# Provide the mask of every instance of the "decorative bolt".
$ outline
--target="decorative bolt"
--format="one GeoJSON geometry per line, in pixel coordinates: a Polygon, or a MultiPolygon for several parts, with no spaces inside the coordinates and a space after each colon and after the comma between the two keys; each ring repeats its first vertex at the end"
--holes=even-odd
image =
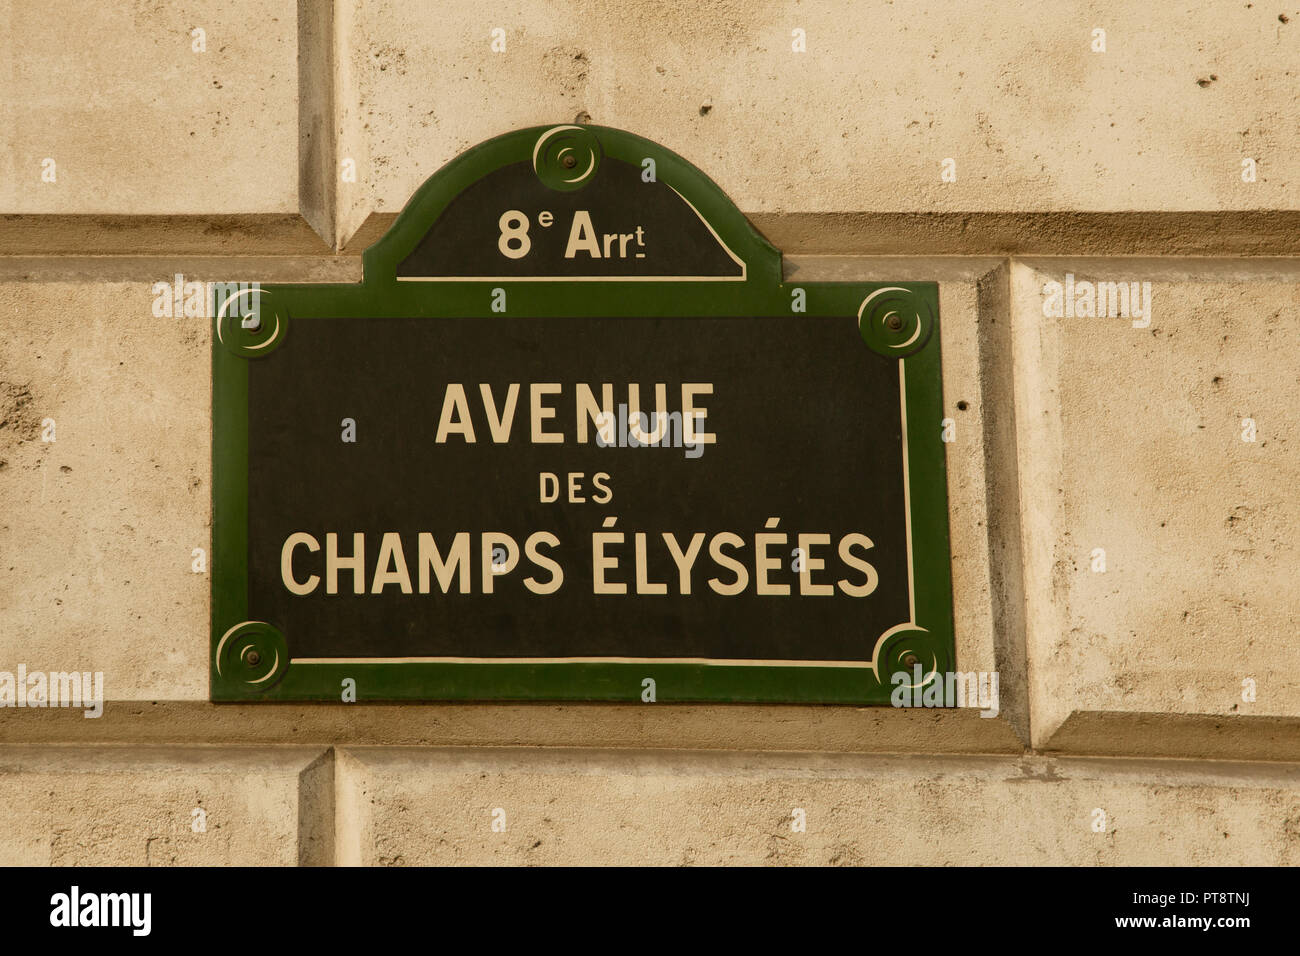
{"type": "Polygon", "coordinates": [[[904,657],[903,662],[908,668],[912,668],[919,664],[919,658],[913,653],[909,653],[904,657]]]}
{"type": "Polygon", "coordinates": [[[250,650],[246,656],[246,661],[250,666],[255,667],[260,663],[261,658],[260,653],[256,650],[250,650]]]}
{"type": "Polygon", "coordinates": [[[571,169],[577,165],[577,160],[575,156],[570,153],[565,155],[562,159],[561,162],[564,167],[571,169]]]}
{"type": "Polygon", "coordinates": [[[897,314],[891,314],[886,320],[886,324],[892,331],[898,331],[902,329],[903,325],[903,319],[897,314]]]}

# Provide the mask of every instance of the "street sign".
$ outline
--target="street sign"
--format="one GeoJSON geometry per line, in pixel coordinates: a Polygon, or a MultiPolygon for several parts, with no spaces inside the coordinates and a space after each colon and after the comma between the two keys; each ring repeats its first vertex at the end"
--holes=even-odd
{"type": "Polygon", "coordinates": [[[791,283],[783,280],[780,255],[701,172],[663,147],[626,132],[589,125],[518,130],[478,146],[447,165],[417,191],[388,233],[365,253],[362,284],[261,286],[239,303],[221,302],[213,342],[214,520],[210,694],[214,700],[552,700],[888,703],[896,671],[950,671],[954,661],[937,288],[933,283],[791,283]]]}

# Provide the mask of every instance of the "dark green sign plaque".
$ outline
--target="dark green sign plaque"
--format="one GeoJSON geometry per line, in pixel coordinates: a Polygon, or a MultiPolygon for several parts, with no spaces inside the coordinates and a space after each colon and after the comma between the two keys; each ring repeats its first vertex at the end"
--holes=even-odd
{"type": "Polygon", "coordinates": [[[364,254],[364,281],[356,285],[272,285],[221,300],[213,344],[214,511],[211,692],[213,700],[549,700],[888,703],[894,672],[954,667],[937,287],[928,283],[787,283],[778,253],[703,173],[661,146],[622,131],[585,125],[521,130],[483,143],[447,165],[418,190],[388,233],[364,254]]]}

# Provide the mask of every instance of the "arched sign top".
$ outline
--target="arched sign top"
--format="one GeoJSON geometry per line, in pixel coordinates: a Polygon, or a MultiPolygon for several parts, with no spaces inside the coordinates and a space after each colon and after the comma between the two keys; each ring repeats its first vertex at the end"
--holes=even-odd
{"type": "Polygon", "coordinates": [[[769,285],[780,283],[781,256],[709,177],[677,154],[645,138],[614,128],[568,124],[530,128],[499,136],[464,153],[437,172],[416,191],[387,234],[364,254],[366,283],[559,281],[566,282],[759,282],[769,285]]]}

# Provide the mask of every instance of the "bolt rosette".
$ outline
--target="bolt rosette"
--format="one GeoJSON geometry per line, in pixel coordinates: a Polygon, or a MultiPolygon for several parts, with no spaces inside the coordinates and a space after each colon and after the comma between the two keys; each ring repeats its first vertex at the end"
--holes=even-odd
{"type": "Polygon", "coordinates": [[[215,325],[216,336],[221,345],[231,352],[245,358],[256,358],[270,353],[284,342],[288,329],[288,317],[283,309],[276,309],[262,299],[271,293],[259,289],[248,291],[257,293],[250,309],[246,306],[239,309],[231,298],[218,304],[215,325]],[[246,311],[251,314],[242,315],[246,311]]]}
{"type": "Polygon", "coordinates": [[[928,342],[936,324],[934,311],[928,298],[915,290],[892,286],[878,289],[865,299],[859,309],[858,316],[860,333],[865,343],[878,354],[892,358],[905,358],[921,350],[928,342]]]}
{"type": "Polygon", "coordinates": [[[600,164],[603,153],[595,132],[581,126],[566,125],[552,128],[539,137],[533,150],[533,164],[535,172],[545,185],[557,191],[575,191],[591,182],[600,164]]]}
{"type": "Polygon", "coordinates": [[[288,666],[289,659],[285,637],[276,628],[266,622],[248,621],[230,628],[218,644],[215,656],[216,675],[250,692],[262,692],[272,686],[282,677],[288,666]]]}

